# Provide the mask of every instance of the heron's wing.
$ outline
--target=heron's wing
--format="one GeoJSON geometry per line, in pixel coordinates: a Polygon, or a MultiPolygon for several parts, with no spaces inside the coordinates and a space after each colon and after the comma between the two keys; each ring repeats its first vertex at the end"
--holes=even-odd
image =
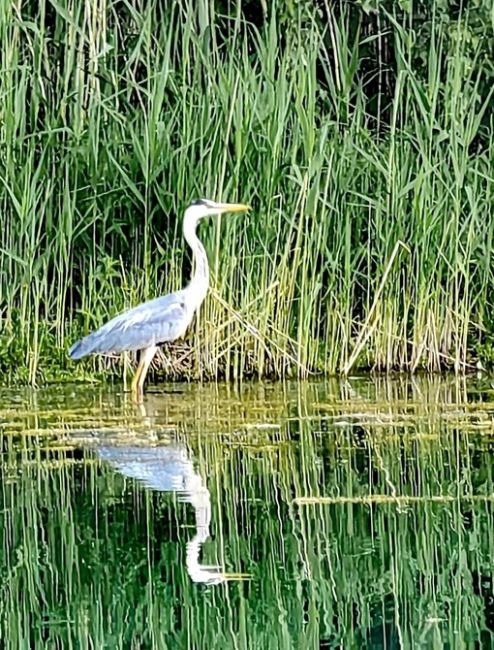
{"type": "Polygon", "coordinates": [[[167,341],[173,340],[183,335],[192,318],[192,312],[188,309],[182,291],[148,301],[115,317],[98,330],[88,335],[78,342],[69,350],[69,355],[75,360],[92,353],[100,353],[121,352],[125,350],[140,350],[167,341]]]}

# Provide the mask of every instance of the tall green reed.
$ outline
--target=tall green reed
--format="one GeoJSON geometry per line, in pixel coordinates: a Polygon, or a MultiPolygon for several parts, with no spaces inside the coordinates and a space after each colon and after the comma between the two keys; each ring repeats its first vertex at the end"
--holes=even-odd
{"type": "Polygon", "coordinates": [[[178,376],[227,376],[349,371],[356,367],[415,369],[465,368],[476,341],[490,334],[493,142],[488,113],[490,98],[479,94],[479,76],[465,55],[467,34],[458,29],[456,50],[446,49],[442,22],[434,22],[429,45],[427,75],[414,68],[413,22],[382,11],[382,20],[393,33],[396,72],[388,119],[376,130],[363,73],[365,48],[377,37],[355,28],[344,9],[326,5],[319,14],[301,3],[287,19],[281,3],[272,3],[259,26],[245,21],[241,3],[146,3],[130,2],[117,7],[101,0],[88,4],[44,1],[4,7],[0,18],[0,93],[0,186],[1,216],[0,253],[1,365],[4,373],[29,381],[101,369],[107,362],[98,360],[67,367],[66,345],[123,308],[182,285],[191,265],[181,237],[180,213],[194,195],[248,201],[255,207],[250,217],[223,219],[201,230],[212,264],[212,293],[187,341],[165,355],[174,361],[163,365],[163,373],[178,376]]]}

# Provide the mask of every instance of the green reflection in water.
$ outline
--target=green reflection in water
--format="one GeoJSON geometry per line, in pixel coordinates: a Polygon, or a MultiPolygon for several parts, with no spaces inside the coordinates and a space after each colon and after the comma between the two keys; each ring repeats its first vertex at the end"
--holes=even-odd
{"type": "Polygon", "coordinates": [[[149,396],[141,410],[122,394],[81,388],[0,394],[2,534],[0,619],[2,647],[85,648],[456,648],[491,647],[494,641],[493,568],[493,403],[490,387],[447,380],[401,379],[393,381],[357,379],[341,383],[245,384],[241,387],[176,385],[149,396]],[[248,580],[223,580],[225,572],[250,574],[248,580]]]}

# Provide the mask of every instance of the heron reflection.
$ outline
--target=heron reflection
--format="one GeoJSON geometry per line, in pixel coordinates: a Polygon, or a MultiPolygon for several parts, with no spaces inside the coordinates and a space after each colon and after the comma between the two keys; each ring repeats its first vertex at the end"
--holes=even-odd
{"type": "Polygon", "coordinates": [[[220,566],[201,565],[199,559],[202,545],[210,537],[211,507],[210,493],[201,476],[195,469],[186,447],[177,443],[156,447],[124,446],[97,446],[95,450],[99,458],[109,464],[124,476],[140,481],[146,488],[162,492],[176,492],[180,501],[191,504],[195,513],[196,533],[187,544],[186,553],[186,567],[189,575],[194,582],[212,585],[231,580],[239,580],[245,578],[245,574],[235,573],[225,573],[220,566]]]}

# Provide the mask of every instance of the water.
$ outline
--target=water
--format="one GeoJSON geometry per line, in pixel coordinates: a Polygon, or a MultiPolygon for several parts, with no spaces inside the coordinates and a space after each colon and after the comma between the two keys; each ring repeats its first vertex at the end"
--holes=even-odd
{"type": "Polygon", "coordinates": [[[489,382],[403,378],[293,384],[244,384],[240,387],[173,385],[148,394],[141,409],[120,391],[88,387],[0,392],[0,427],[2,443],[0,630],[4,648],[297,648],[463,648],[494,647],[494,544],[493,487],[494,395],[489,382]]]}

